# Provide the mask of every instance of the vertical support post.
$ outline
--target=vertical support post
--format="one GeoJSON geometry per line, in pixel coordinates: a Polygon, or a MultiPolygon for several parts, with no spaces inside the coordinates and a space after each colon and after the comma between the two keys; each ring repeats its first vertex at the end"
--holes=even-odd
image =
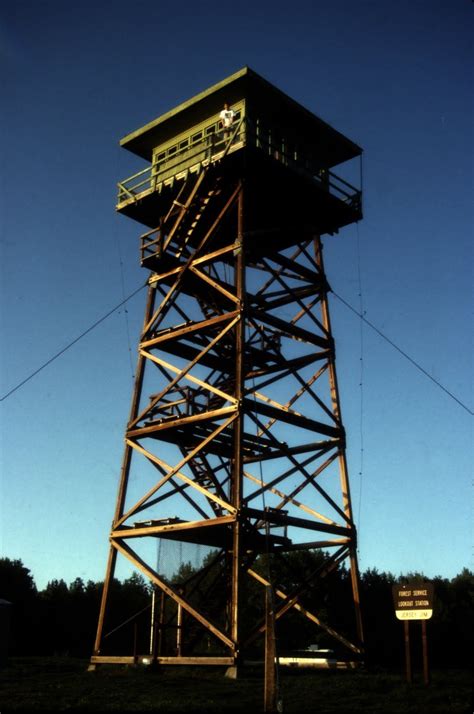
{"type": "Polygon", "coordinates": [[[156,654],[158,657],[162,655],[163,640],[164,618],[165,593],[162,590],[161,594],[160,609],[159,626],[159,630],[157,646],[157,652],[156,654]]]}
{"type": "Polygon", "coordinates": [[[277,711],[277,695],[275,663],[276,654],[275,637],[275,622],[271,586],[265,587],[265,656],[264,679],[264,713],[273,714],[277,711]]]}
{"type": "MultiPolygon", "coordinates": [[[[100,651],[105,614],[105,610],[109,592],[110,584],[112,580],[115,569],[117,553],[116,549],[112,546],[110,546],[106,571],[106,576],[104,582],[102,593],[96,637],[93,651],[94,655],[98,655],[100,651]]],[[[91,670],[95,669],[95,665],[90,665],[89,669],[91,670]]]]}
{"type": "Polygon", "coordinates": [[[176,653],[178,657],[182,656],[182,636],[183,632],[182,627],[183,629],[183,609],[180,603],[178,603],[177,608],[177,636],[176,653]]]}
{"type": "Polygon", "coordinates": [[[427,685],[429,684],[429,666],[428,662],[427,639],[427,633],[426,620],[421,620],[422,636],[423,663],[424,684],[427,685]]]}
{"type": "MultiPolygon", "coordinates": [[[[235,285],[240,319],[236,326],[235,340],[236,345],[235,386],[235,397],[238,403],[239,413],[234,426],[234,445],[232,473],[232,504],[240,512],[242,493],[242,474],[243,470],[242,459],[243,409],[244,353],[245,335],[245,263],[243,239],[244,225],[244,207],[243,184],[241,183],[238,196],[237,217],[237,247],[235,251],[235,285]]],[[[238,633],[240,558],[240,520],[238,517],[233,525],[233,538],[231,560],[231,601],[230,624],[231,638],[234,644],[234,657],[238,656],[237,646],[239,640],[238,633]]]]}
{"type": "Polygon", "coordinates": [[[156,647],[155,643],[156,639],[156,588],[154,585],[152,593],[151,613],[150,630],[150,649],[149,647],[150,656],[153,657],[156,647]]]}
{"type": "Polygon", "coordinates": [[[412,682],[412,675],[411,658],[410,645],[409,628],[409,624],[410,624],[408,620],[404,620],[404,634],[405,650],[406,672],[406,680],[410,685],[412,682]]]}

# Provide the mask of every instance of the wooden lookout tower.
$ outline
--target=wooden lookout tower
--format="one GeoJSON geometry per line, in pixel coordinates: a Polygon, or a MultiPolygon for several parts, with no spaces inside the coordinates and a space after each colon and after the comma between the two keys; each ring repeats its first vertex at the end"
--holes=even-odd
{"type": "Polygon", "coordinates": [[[328,302],[329,287],[324,270],[321,238],[361,219],[361,190],[348,182],[345,167],[360,160],[361,148],[250,69],[246,67],[123,138],[120,145],[149,162],[146,169],[119,183],[117,210],[147,227],[141,238],[141,265],[149,272],[147,300],[117,500],[110,537],[110,548],[92,665],[107,663],[203,664],[237,666],[260,639],[266,626],[258,600],[272,587],[276,628],[288,617],[298,617],[356,658],[362,651],[363,636],[359,602],[356,541],[328,302]],[[117,558],[123,558],[152,583],[150,645],[140,649],[136,636],[128,652],[110,649],[106,635],[114,623],[107,620],[117,558]],[[157,544],[174,543],[205,548],[206,557],[178,580],[156,562],[157,544]],[[342,568],[350,604],[336,623],[326,621],[327,603],[321,608],[316,593],[342,568]],[[279,582],[284,563],[308,551],[321,554],[301,573],[279,582]],[[233,112],[232,125],[224,129],[219,116],[226,102],[233,112]],[[350,621],[349,634],[339,629],[350,621]]]}

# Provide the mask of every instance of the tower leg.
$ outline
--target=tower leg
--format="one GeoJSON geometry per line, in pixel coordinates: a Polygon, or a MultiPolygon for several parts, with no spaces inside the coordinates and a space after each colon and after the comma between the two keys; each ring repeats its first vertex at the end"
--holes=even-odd
{"type": "MultiPolygon", "coordinates": [[[[358,559],[356,549],[356,531],[353,516],[350,487],[345,449],[345,443],[339,452],[339,467],[344,511],[352,525],[353,534],[349,557],[350,565],[350,573],[353,596],[357,634],[360,644],[363,645],[364,640],[363,627],[360,604],[358,559]]],[[[339,391],[334,356],[329,361],[329,375],[333,412],[342,425],[339,391]]],[[[321,301],[323,324],[328,333],[332,335],[331,324],[327,294],[327,290],[323,290],[321,301]]],[[[316,262],[324,276],[325,275],[323,255],[323,247],[320,235],[315,238],[315,248],[316,262]]]]}
{"type": "MultiPolygon", "coordinates": [[[[110,548],[101,600],[97,630],[93,653],[93,657],[100,654],[103,636],[104,623],[111,583],[115,573],[117,550],[111,544],[110,548]]],[[[121,475],[112,530],[123,514],[125,500],[132,455],[132,449],[126,444],[122,464],[121,475]]],[[[137,365],[129,422],[137,418],[145,370],[145,358],[139,354],[137,365]]],[[[148,292],[144,323],[144,330],[153,313],[156,291],[150,285],[148,292]]],[[[92,662],[90,667],[96,667],[92,662]]]]}
{"type": "MultiPolygon", "coordinates": [[[[240,510],[242,498],[242,479],[243,475],[242,452],[243,422],[244,417],[242,406],[244,375],[245,314],[245,270],[243,236],[243,229],[244,213],[243,208],[244,196],[242,183],[238,196],[237,219],[237,253],[235,261],[235,287],[240,317],[236,326],[235,337],[236,358],[235,367],[235,397],[238,403],[239,413],[234,425],[234,444],[232,490],[232,503],[236,509],[240,510]]],[[[238,517],[233,525],[232,560],[231,632],[231,638],[235,645],[234,655],[238,656],[239,628],[239,602],[241,525],[238,517]]]]}

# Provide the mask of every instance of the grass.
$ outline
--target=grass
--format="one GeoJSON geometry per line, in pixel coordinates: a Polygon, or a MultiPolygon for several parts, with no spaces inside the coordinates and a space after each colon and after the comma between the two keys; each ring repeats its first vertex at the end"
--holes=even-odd
{"type": "MultiPolygon", "coordinates": [[[[220,712],[258,712],[263,710],[263,683],[261,670],[244,670],[237,681],[224,677],[222,668],[165,668],[154,672],[146,668],[99,667],[95,672],[87,672],[87,661],[70,658],[12,658],[0,674],[0,712],[19,711],[107,711],[202,712],[208,714],[220,712]]],[[[467,670],[441,670],[433,672],[430,686],[425,686],[419,673],[411,686],[407,684],[400,673],[364,670],[354,671],[282,671],[280,675],[280,688],[284,712],[312,712],[319,714],[346,712],[353,714],[418,714],[471,714],[471,677],[467,670]]]]}

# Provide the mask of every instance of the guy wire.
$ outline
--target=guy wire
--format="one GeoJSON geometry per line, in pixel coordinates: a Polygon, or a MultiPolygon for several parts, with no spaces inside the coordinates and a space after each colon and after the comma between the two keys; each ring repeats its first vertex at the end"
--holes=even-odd
{"type": "Polygon", "coordinates": [[[364,468],[364,324],[363,317],[365,313],[364,308],[362,289],[361,268],[361,256],[360,243],[359,224],[357,221],[356,225],[357,243],[356,241],[357,252],[358,295],[359,298],[360,330],[360,408],[359,422],[360,424],[360,459],[359,482],[359,496],[357,525],[359,536],[358,542],[360,542],[361,516],[364,468]]]}

